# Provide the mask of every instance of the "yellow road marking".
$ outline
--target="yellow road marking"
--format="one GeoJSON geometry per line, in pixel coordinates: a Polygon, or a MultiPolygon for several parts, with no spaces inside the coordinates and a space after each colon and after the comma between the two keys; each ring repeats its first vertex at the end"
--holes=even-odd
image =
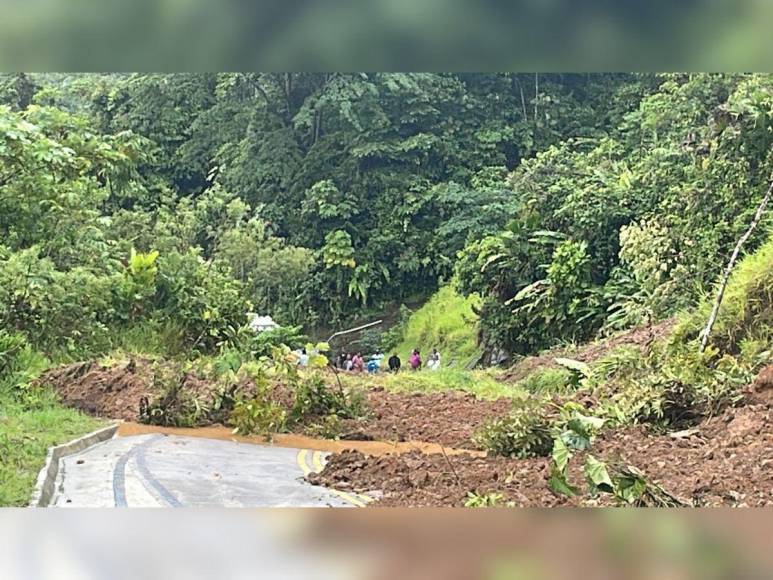
{"type": "Polygon", "coordinates": [[[311,470],[306,463],[306,459],[307,451],[304,449],[298,452],[297,458],[297,462],[303,472],[304,476],[308,476],[311,472],[311,470]]]}
{"type": "MultiPolygon", "coordinates": [[[[312,471],[307,460],[308,451],[302,448],[297,455],[297,462],[302,471],[304,476],[308,476],[312,471]]],[[[355,497],[349,494],[332,488],[328,488],[329,491],[353,505],[357,507],[365,507],[364,503],[355,497]]],[[[320,452],[316,451],[312,455],[312,462],[317,472],[322,470],[324,467],[322,461],[320,452]]]]}
{"type": "Polygon", "coordinates": [[[314,468],[317,473],[321,472],[324,468],[321,458],[321,453],[318,451],[314,451],[312,458],[314,468]]]}

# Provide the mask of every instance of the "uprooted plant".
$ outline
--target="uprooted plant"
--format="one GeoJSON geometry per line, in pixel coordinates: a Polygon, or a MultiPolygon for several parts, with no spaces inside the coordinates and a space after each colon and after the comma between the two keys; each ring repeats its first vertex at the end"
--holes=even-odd
{"type": "MultiPolygon", "coordinates": [[[[670,507],[676,507],[686,505],[682,501],[670,494],[661,487],[648,481],[643,472],[630,465],[609,465],[586,452],[583,468],[589,495],[595,497],[602,493],[611,494],[620,505],[670,507]]],[[[578,406],[570,404],[561,409],[565,427],[554,440],[552,455],[553,463],[548,484],[553,493],[574,497],[582,492],[568,481],[568,464],[576,452],[588,450],[597,434],[604,424],[604,419],[585,415],[579,412],[578,406]]]]}

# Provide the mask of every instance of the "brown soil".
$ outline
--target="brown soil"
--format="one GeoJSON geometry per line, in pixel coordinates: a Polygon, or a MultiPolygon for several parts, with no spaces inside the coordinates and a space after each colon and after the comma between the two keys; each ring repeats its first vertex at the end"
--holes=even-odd
{"type": "MultiPolygon", "coordinates": [[[[757,402],[752,393],[743,406],[729,409],[720,416],[705,421],[695,429],[674,434],[654,434],[640,427],[607,432],[594,443],[590,453],[611,464],[631,465],[645,472],[648,481],[657,484],[686,503],[698,506],[772,506],[773,499],[773,413],[769,404],[757,402]]],[[[613,505],[611,496],[569,498],[554,495],[547,487],[550,470],[550,459],[517,460],[492,457],[460,457],[425,456],[418,453],[373,458],[354,451],[332,456],[324,472],[309,477],[314,483],[381,496],[376,506],[463,506],[468,492],[503,494],[502,503],[509,502],[519,506],[594,505],[613,505]]],[[[569,481],[583,489],[582,454],[577,454],[570,464],[569,481]]]]}
{"type": "Polygon", "coordinates": [[[150,362],[142,359],[136,359],[126,363],[110,367],[106,367],[93,362],[76,363],[51,370],[41,377],[37,383],[49,385],[57,391],[65,405],[78,409],[88,414],[101,417],[133,421],[138,420],[140,400],[144,397],[150,398],[154,395],[152,387],[153,370],[150,362]]]}
{"type": "Polygon", "coordinates": [[[593,452],[608,459],[616,459],[639,468],[647,474],[649,480],[659,484],[678,497],[687,499],[697,506],[773,506],[773,416],[768,405],[750,402],[744,406],[728,410],[720,416],[705,421],[693,431],[683,432],[686,437],[675,437],[668,435],[652,436],[639,429],[608,434],[594,444],[593,452]]]}
{"type": "Polygon", "coordinates": [[[578,348],[559,348],[546,351],[537,355],[524,358],[503,372],[500,379],[506,382],[514,383],[524,379],[536,370],[542,368],[556,368],[555,358],[568,358],[587,363],[591,363],[606,355],[613,349],[624,346],[632,347],[643,350],[653,342],[667,336],[671,331],[675,323],[675,319],[669,319],[648,327],[640,327],[625,331],[608,338],[589,343],[578,348]]]}
{"type": "Polygon", "coordinates": [[[770,404],[773,405],[773,365],[769,365],[760,372],[752,387],[750,397],[757,402],[770,404]]]}
{"type": "Polygon", "coordinates": [[[512,404],[511,399],[502,399],[495,401],[484,401],[476,399],[473,395],[454,392],[404,394],[390,393],[381,388],[369,390],[366,398],[369,415],[367,419],[345,421],[345,430],[357,435],[357,439],[370,439],[392,441],[406,441],[410,440],[429,441],[452,447],[477,448],[471,437],[487,420],[507,414],[512,404]]]}
{"type": "Polygon", "coordinates": [[[469,456],[425,455],[417,452],[379,457],[370,457],[354,450],[330,456],[327,466],[320,474],[312,474],[307,477],[312,483],[369,494],[381,498],[373,505],[422,507],[463,506],[468,492],[474,490],[480,493],[498,492],[505,496],[503,501],[512,501],[519,506],[540,506],[549,507],[571,503],[568,498],[555,496],[546,485],[550,467],[550,459],[519,460],[469,456]]]}

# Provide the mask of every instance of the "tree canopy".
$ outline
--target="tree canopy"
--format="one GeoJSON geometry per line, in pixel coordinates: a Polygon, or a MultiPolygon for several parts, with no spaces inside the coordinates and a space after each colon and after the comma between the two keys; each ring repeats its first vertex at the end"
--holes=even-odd
{"type": "MultiPolygon", "coordinates": [[[[59,347],[100,350],[115,329],[146,323],[173,330],[187,344],[209,349],[242,325],[246,311],[257,309],[288,325],[332,325],[365,312],[428,296],[450,281],[465,295],[480,294],[482,339],[492,348],[521,353],[664,317],[696,301],[715,280],[736,238],[745,227],[771,173],[773,78],[769,75],[734,75],[335,73],[215,73],[210,74],[6,75],[0,77],[0,268],[3,324],[59,347]]],[[[747,249],[757,248],[766,230],[762,227],[747,249]]]]}

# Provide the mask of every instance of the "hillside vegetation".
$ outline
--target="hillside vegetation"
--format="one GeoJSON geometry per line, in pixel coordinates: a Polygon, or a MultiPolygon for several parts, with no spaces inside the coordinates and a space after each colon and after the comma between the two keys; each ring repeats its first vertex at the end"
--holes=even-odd
{"type": "Polygon", "coordinates": [[[478,318],[473,309],[480,304],[480,299],[473,295],[466,298],[460,295],[450,286],[444,286],[428,300],[426,304],[410,316],[405,328],[402,341],[396,350],[403,361],[407,361],[410,354],[417,347],[424,358],[436,348],[441,354],[443,366],[451,366],[459,368],[465,368],[477,362],[480,355],[477,332],[478,318]]]}
{"type": "MultiPolygon", "coordinates": [[[[289,352],[382,311],[402,322],[378,335],[364,332],[356,340],[363,351],[394,345],[405,359],[412,348],[441,350],[445,371],[379,379],[392,391],[441,391],[446,387],[487,398],[514,398],[512,414],[492,418],[475,440],[478,447],[520,457],[551,452],[557,429],[584,431],[567,439],[587,445],[600,427],[692,428],[732,408],[771,356],[771,211],[748,238],[705,352],[696,345],[715,287],[740,235],[746,231],[773,175],[773,74],[607,74],[261,73],[0,75],[0,437],[2,473],[22,474],[0,490],[2,502],[19,503],[47,444],[94,426],[91,419],[61,408],[46,383],[32,380],[50,366],[89,370],[95,360],[113,360],[97,373],[148,371],[135,385],[157,389],[153,420],[177,424],[229,420],[252,432],[290,426],[333,433],[339,421],[367,421],[367,405],[352,392],[327,385],[333,374],[300,375],[289,352]],[[491,371],[464,372],[472,361],[521,361],[548,349],[563,349],[566,355],[513,384],[501,384],[491,371]],[[582,345],[634,329],[644,332],[676,316],[674,333],[614,349],[582,362],[571,357],[582,345]],[[248,311],[270,315],[284,328],[258,337],[246,326],[248,311]],[[403,304],[413,305],[417,297],[429,300],[405,321],[403,304]],[[198,400],[201,383],[212,400],[198,400]]],[[[425,430],[433,413],[373,389],[366,394],[383,424],[395,408],[414,415],[375,432],[408,437],[447,431],[471,409],[479,409],[457,442],[473,444],[472,433],[499,404],[479,407],[475,396],[431,397],[447,411],[442,428],[425,430]]],[[[70,382],[57,392],[79,402],[81,384],[70,382]]],[[[553,485],[567,484],[561,446],[553,485]]]]}

